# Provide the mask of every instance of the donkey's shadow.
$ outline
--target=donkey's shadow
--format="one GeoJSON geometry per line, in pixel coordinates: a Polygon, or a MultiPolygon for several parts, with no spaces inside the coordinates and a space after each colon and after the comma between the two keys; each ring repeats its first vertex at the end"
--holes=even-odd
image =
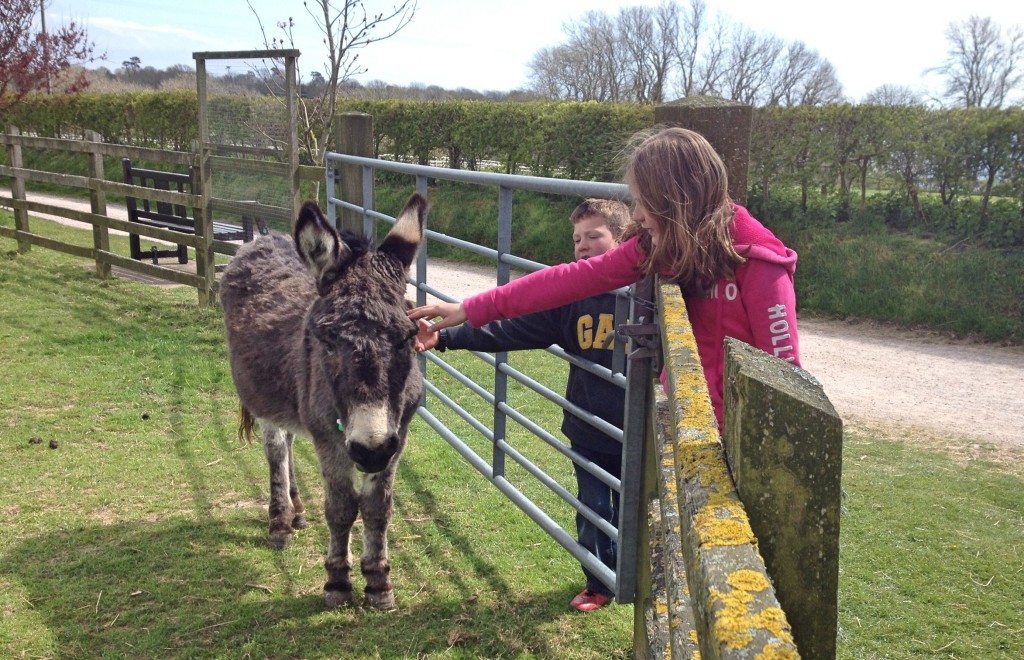
{"type": "MultiPolygon", "coordinates": [[[[263,547],[262,523],[248,511],[232,513],[233,518],[196,520],[186,516],[154,523],[92,524],[28,538],[0,559],[0,583],[6,583],[24,616],[39,621],[28,626],[45,629],[50,645],[33,650],[46,655],[57,649],[64,658],[95,654],[235,655],[244,649],[256,656],[316,657],[328,650],[338,656],[406,657],[445,652],[455,645],[469,657],[495,657],[503,642],[486,634],[494,621],[506,620],[500,627],[507,635],[511,627],[519,640],[533,652],[549,658],[559,655],[549,631],[540,630],[564,607],[551,611],[552,603],[564,603],[571,594],[564,589],[541,595],[535,589],[518,595],[500,580],[485,558],[475,557],[470,562],[485,580],[507,596],[499,608],[481,607],[460,598],[428,599],[417,602],[409,585],[401,583],[398,609],[387,613],[357,606],[326,610],[320,589],[307,589],[308,579],[298,577],[288,554],[263,547]],[[253,565],[253,553],[277,564],[269,570],[288,577],[285,590],[274,592],[261,583],[269,568],[253,565]],[[452,622],[471,621],[465,634],[454,633],[452,622]],[[516,612],[515,623],[508,621],[509,611],[516,612]]],[[[447,539],[457,548],[470,549],[469,537],[447,539]]]]}

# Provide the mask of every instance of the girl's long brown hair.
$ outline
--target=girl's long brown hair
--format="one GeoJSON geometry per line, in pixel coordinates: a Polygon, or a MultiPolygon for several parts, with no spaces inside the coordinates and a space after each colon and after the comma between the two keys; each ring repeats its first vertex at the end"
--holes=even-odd
{"type": "Polygon", "coordinates": [[[723,161],[707,140],[700,134],[684,128],[672,127],[637,134],[634,138],[635,147],[626,161],[625,179],[638,203],[661,222],[662,228],[657,246],[651,246],[650,235],[634,223],[627,230],[622,240],[639,233],[640,247],[646,256],[638,267],[644,274],[669,273],[672,280],[680,284],[684,294],[708,295],[718,279],[732,277],[737,266],[746,260],[735,251],[731,230],[734,211],[728,193],[728,179],[723,161]]]}

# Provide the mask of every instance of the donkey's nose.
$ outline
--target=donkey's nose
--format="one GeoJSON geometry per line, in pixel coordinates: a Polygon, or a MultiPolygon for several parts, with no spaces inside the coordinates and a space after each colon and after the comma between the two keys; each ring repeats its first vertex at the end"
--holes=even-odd
{"type": "Polygon", "coordinates": [[[357,468],[364,473],[376,473],[385,469],[391,459],[397,452],[399,445],[399,438],[397,434],[390,434],[384,442],[369,446],[355,439],[351,440],[348,445],[348,451],[357,468]]]}

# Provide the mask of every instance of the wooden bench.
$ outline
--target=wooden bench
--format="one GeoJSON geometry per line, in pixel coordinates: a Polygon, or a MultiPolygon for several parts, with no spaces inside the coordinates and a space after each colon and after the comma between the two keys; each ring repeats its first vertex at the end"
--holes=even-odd
{"type": "MultiPolygon", "coordinates": [[[[185,206],[130,197],[125,197],[129,221],[195,235],[195,219],[189,216],[189,209],[185,206]]],[[[133,167],[129,158],[123,158],[124,183],[161,190],[190,193],[195,189],[194,170],[190,167],[188,173],[167,172],[133,167]]],[[[178,244],[176,249],[160,249],[154,246],[147,252],[142,252],[139,234],[129,234],[131,258],[138,260],[151,258],[156,265],[160,257],[177,257],[180,264],[188,263],[187,245],[178,244]]],[[[213,238],[226,241],[238,240],[253,241],[253,218],[242,216],[242,225],[213,221],[213,238]]]]}

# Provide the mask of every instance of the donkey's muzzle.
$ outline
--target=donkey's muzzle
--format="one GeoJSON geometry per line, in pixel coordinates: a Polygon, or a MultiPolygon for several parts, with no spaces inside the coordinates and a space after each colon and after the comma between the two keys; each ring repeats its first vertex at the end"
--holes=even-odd
{"type": "Polygon", "coordinates": [[[385,441],[370,447],[352,439],[348,444],[348,451],[357,468],[363,473],[376,473],[385,469],[393,456],[397,453],[400,444],[398,434],[390,434],[385,441]]]}

